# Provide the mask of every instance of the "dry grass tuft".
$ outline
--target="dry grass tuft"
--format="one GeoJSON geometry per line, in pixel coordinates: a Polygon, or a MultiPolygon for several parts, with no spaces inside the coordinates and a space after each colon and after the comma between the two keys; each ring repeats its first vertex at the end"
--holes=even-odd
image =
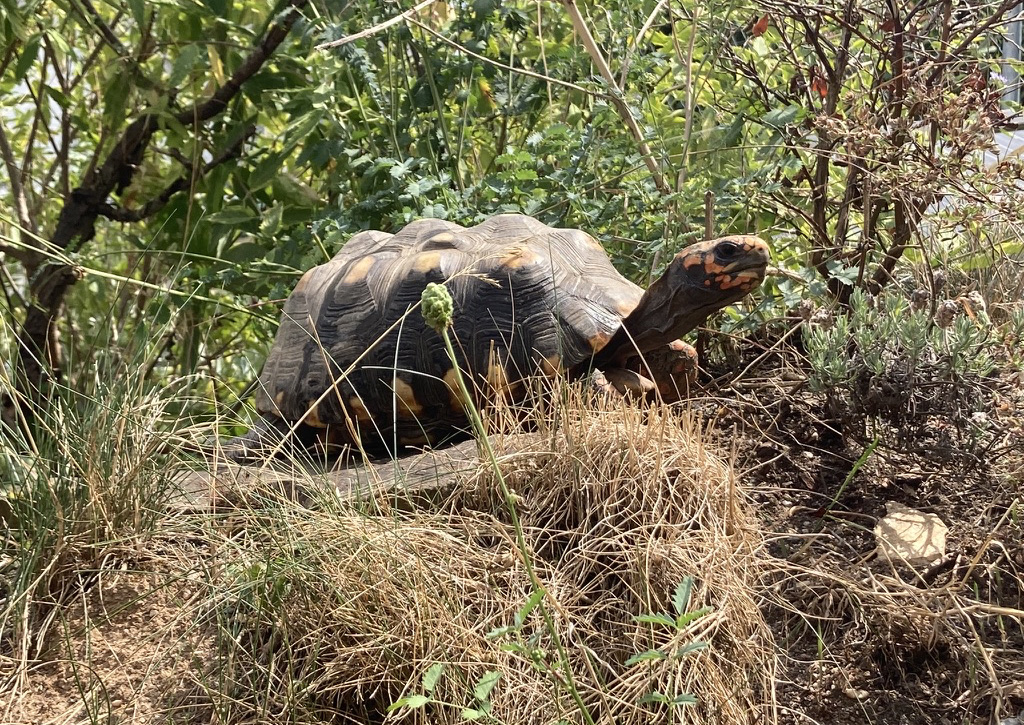
{"type": "MultiPolygon", "coordinates": [[[[350,722],[380,722],[389,704],[422,691],[421,676],[436,662],[445,666],[430,703],[414,716],[431,723],[462,722],[462,708],[476,705],[472,687],[487,670],[502,673],[491,697],[493,718],[508,723],[584,721],[572,697],[557,647],[537,608],[516,621],[532,591],[507,508],[488,465],[480,464],[437,497],[396,506],[393,492],[331,511],[307,509],[287,503],[264,509],[237,509],[220,524],[217,563],[206,572],[216,592],[206,613],[219,635],[219,653],[202,679],[201,697],[223,720],[302,721],[331,717],[350,722]],[[501,627],[511,628],[499,637],[486,636],[501,627]]],[[[689,421],[665,408],[596,411],[574,400],[536,422],[533,434],[495,435],[501,469],[514,490],[530,557],[547,591],[545,603],[567,653],[573,682],[594,721],[605,723],[675,722],[742,723],[773,720],[774,644],[753,596],[764,562],[761,535],[728,466],[705,449],[689,421]],[[680,629],[635,622],[635,615],[673,611],[672,592],[688,575],[696,579],[688,608],[711,607],[713,611],[680,629]],[[695,695],[697,705],[639,704],[650,693],[695,695]],[[670,656],[627,665],[629,657],[655,648],[670,656]],[[701,639],[708,647],[675,658],[681,648],[701,639]]]]}

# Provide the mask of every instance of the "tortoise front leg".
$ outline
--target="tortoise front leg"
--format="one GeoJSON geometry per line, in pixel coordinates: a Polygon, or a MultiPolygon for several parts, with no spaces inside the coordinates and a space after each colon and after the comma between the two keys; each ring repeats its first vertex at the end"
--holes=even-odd
{"type": "Polygon", "coordinates": [[[671,403],[688,398],[696,382],[698,366],[698,356],[694,347],[678,339],[658,349],[642,355],[635,355],[626,361],[625,369],[635,373],[651,383],[651,387],[656,388],[662,400],[671,403]]]}

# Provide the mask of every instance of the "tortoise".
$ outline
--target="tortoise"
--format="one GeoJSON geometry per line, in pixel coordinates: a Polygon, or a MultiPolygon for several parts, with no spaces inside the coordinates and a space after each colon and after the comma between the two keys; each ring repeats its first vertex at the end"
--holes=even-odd
{"type": "Polygon", "coordinates": [[[691,245],[678,254],[646,292],[619,274],[597,240],[580,230],[552,228],[528,216],[505,213],[468,228],[437,219],[416,220],[395,234],[367,230],[354,235],[330,261],[305,273],[284,305],[281,323],[260,378],[254,404],[263,421],[236,441],[246,453],[291,429],[306,443],[314,439],[334,445],[358,444],[365,451],[389,451],[436,444],[469,430],[461,398],[456,391],[453,366],[439,334],[426,325],[416,306],[427,283],[445,283],[454,300],[453,333],[459,365],[483,397],[496,394],[520,396],[530,375],[582,377],[597,369],[620,387],[652,387],[649,377],[623,371],[640,353],[654,361],[644,368],[665,391],[684,368],[689,348],[677,340],[714,312],[743,297],[762,282],[769,256],[767,243],[754,236],[732,236],[691,245]]]}

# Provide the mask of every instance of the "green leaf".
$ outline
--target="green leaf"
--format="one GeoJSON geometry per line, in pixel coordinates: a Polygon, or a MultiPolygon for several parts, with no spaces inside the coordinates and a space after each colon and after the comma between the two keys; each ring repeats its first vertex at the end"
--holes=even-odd
{"type": "Polygon", "coordinates": [[[540,603],[543,599],[544,595],[544,591],[539,588],[535,590],[516,614],[516,621],[520,623],[525,622],[528,617],[532,612],[540,603]]]}
{"type": "Polygon", "coordinates": [[[687,609],[692,591],[694,580],[692,576],[686,576],[675,589],[672,600],[673,607],[677,615],[683,614],[687,609]]]}
{"type": "Polygon", "coordinates": [[[832,260],[826,264],[830,276],[846,284],[851,286],[856,284],[859,273],[858,267],[845,265],[841,262],[837,260],[832,260]]]}
{"type": "Polygon", "coordinates": [[[483,675],[474,687],[473,694],[476,700],[480,701],[484,701],[488,699],[491,692],[501,678],[501,672],[494,670],[490,670],[483,675]]]}
{"type": "Polygon", "coordinates": [[[667,696],[656,691],[653,691],[644,695],[638,699],[638,704],[650,704],[654,703],[661,704],[666,704],[670,701],[667,696]]]}
{"type": "Polygon", "coordinates": [[[672,654],[673,659],[679,659],[693,652],[704,650],[709,646],[707,642],[703,641],[696,641],[680,648],[672,654]]]}
{"type": "Polygon", "coordinates": [[[672,698],[668,703],[675,706],[686,705],[692,705],[697,703],[697,698],[691,694],[683,693],[672,698]]]}
{"type": "Polygon", "coordinates": [[[45,33],[48,39],[55,50],[66,56],[71,53],[70,45],[65,37],[53,29],[46,29],[45,33]]]}
{"type": "Polygon", "coordinates": [[[284,205],[280,203],[276,203],[264,214],[259,229],[261,236],[268,238],[273,238],[281,230],[284,205]]]}
{"type": "Polygon", "coordinates": [[[127,73],[121,72],[115,72],[103,92],[103,114],[108,123],[115,128],[119,126],[125,115],[128,98],[132,88],[131,76],[127,73]]]}
{"type": "Polygon", "coordinates": [[[424,673],[422,677],[422,688],[428,693],[433,693],[444,669],[444,665],[439,662],[430,666],[424,673]]]}
{"type": "Polygon", "coordinates": [[[676,619],[674,623],[675,628],[682,629],[692,622],[704,616],[712,611],[712,607],[704,607],[694,611],[679,615],[676,619]]]}
{"type": "Polygon", "coordinates": [[[41,36],[35,35],[25,43],[14,70],[14,81],[16,83],[22,80],[38,57],[38,52],[41,40],[41,36]]]}
{"type": "Polygon", "coordinates": [[[320,123],[324,116],[324,110],[321,108],[316,108],[301,116],[292,123],[288,128],[286,133],[287,141],[281,151],[281,155],[287,155],[300,143],[307,142],[310,135],[317,127],[320,123]]]}
{"type": "Polygon", "coordinates": [[[167,81],[167,85],[176,89],[194,69],[202,53],[202,48],[197,44],[189,44],[180,49],[174,61],[167,81]]]}
{"type": "Polygon", "coordinates": [[[258,259],[263,258],[266,254],[266,250],[259,244],[250,241],[233,245],[226,249],[221,256],[224,260],[240,266],[244,266],[258,259]]]}
{"type": "Polygon", "coordinates": [[[469,708],[464,708],[461,712],[462,719],[468,721],[475,721],[485,716],[487,714],[477,709],[469,708]]]}
{"type": "Polygon", "coordinates": [[[641,653],[634,655],[628,659],[625,664],[628,667],[641,662],[656,660],[663,660],[667,659],[667,655],[660,651],[651,649],[641,653]]]}
{"type": "Polygon", "coordinates": [[[260,189],[269,183],[277,176],[281,169],[283,162],[282,154],[272,153],[259,162],[253,170],[248,179],[248,187],[250,191],[255,191],[260,189]]]}
{"type": "Polygon", "coordinates": [[[232,205],[224,208],[220,211],[209,215],[205,218],[207,222],[212,223],[233,225],[246,223],[256,219],[256,213],[251,209],[245,206],[239,205],[232,205]]]}
{"type": "Polygon", "coordinates": [[[127,0],[131,14],[138,28],[144,27],[145,23],[145,0],[127,0]]]}
{"type": "Polygon", "coordinates": [[[795,121],[802,109],[796,105],[790,105],[785,107],[771,110],[760,118],[764,124],[778,128],[783,127],[795,121]]]}
{"type": "Polygon", "coordinates": [[[494,628],[485,634],[485,639],[491,640],[499,638],[508,634],[520,630],[520,625],[510,625],[508,626],[503,626],[494,628]]]}
{"type": "Polygon", "coordinates": [[[672,627],[676,627],[676,620],[667,614],[647,614],[643,615],[638,615],[633,617],[634,621],[640,623],[657,624],[672,627]]]}
{"type": "Polygon", "coordinates": [[[401,698],[392,704],[387,708],[387,712],[391,712],[402,707],[407,707],[410,709],[417,709],[422,707],[431,701],[430,697],[420,694],[414,694],[401,698]]]}

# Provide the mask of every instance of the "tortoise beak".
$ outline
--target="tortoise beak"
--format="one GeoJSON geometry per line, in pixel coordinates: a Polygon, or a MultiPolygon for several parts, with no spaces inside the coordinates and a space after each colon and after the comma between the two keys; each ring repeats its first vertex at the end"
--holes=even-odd
{"type": "Polygon", "coordinates": [[[752,279],[764,279],[771,256],[769,246],[765,241],[755,236],[744,235],[744,236],[726,238],[741,247],[742,256],[735,261],[724,266],[723,272],[730,275],[752,279]]]}

